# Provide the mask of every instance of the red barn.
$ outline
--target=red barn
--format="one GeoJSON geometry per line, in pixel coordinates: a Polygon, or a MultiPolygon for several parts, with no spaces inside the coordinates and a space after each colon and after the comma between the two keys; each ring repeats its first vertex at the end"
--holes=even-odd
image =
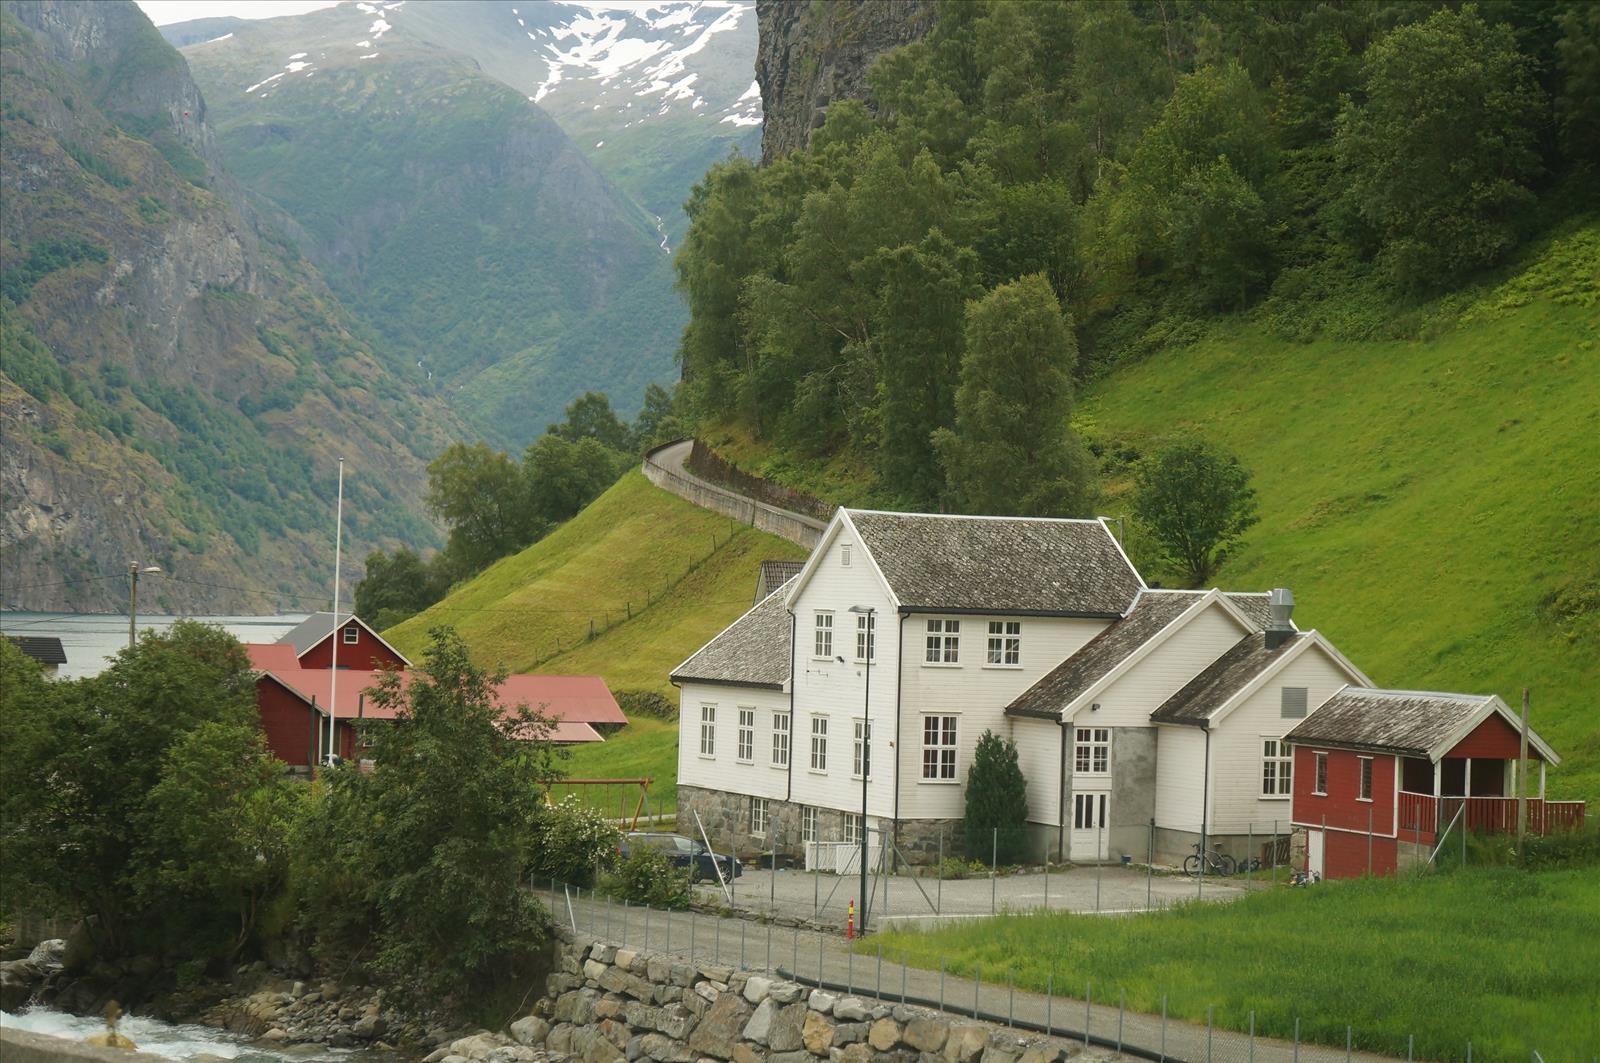
{"type": "MultiPolygon", "coordinates": [[[[1329,879],[1389,873],[1427,860],[1441,835],[1464,820],[1468,829],[1485,833],[1517,830],[1516,774],[1520,760],[1520,721],[1499,697],[1346,687],[1322,704],[1282,739],[1293,747],[1292,823],[1306,834],[1306,869],[1329,879]]],[[[1529,772],[1538,763],[1538,786],[1528,785],[1527,829],[1539,834],[1583,825],[1584,803],[1545,801],[1545,765],[1559,764],[1559,756],[1531,729],[1528,733],[1529,772]]]]}
{"type": "Polygon", "coordinates": [[[332,612],[320,612],[314,614],[283,636],[278,642],[292,646],[302,669],[327,669],[333,667],[336,647],[339,668],[363,671],[410,668],[411,662],[356,615],[350,614],[338,622],[332,612]]]}

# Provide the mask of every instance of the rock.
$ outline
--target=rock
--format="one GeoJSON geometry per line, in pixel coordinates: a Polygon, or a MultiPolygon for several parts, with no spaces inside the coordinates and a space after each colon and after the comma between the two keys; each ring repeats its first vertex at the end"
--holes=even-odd
{"type": "Polygon", "coordinates": [[[451,1054],[462,1056],[472,1060],[486,1060],[491,1053],[506,1044],[501,1038],[492,1033],[482,1033],[459,1039],[450,1044],[451,1054]]]}
{"type": "Polygon", "coordinates": [[[387,1024],[381,1016],[375,1015],[365,1015],[355,1022],[351,1031],[356,1037],[369,1040],[375,1039],[387,1032],[387,1024]]]}
{"type": "Polygon", "coordinates": [[[450,1054],[448,1047],[443,1047],[436,1049],[423,1058],[421,1063],[441,1063],[444,1058],[450,1054]]]}
{"type": "Polygon", "coordinates": [[[802,1028],[802,1042],[807,1050],[816,1055],[822,1056],[827,1054],[829,1048],[833,1046],[835,1029],[834,1024],[824,1017],[821,1012],[808,1010],[802,1028]]]}
{"type": "Polygon", "coordinates": [[[304,982],[297,981],[292,984],[288,994],[293,998],[297,999],[305,995],[306,991],[304,982]]]}
{"type": "Polygon", "coordinates": [[[757,1007],[742,1031],[743,1038],[761,1045],[766,1045],[773,1017],[777,1009],[771,1001],[763,1000],[757,1007]]]}
{"type": "Polygon", "coordinates": [[[652,983],[660,985],[668,983],[671,978],[672,963],[667,957],[653,956],[646,960],[646,972],[645,977],[652,983]]]}
{"type": "Polygon", "coordinates": [[[43,971],[29,959],[0,962],[0,1009],[11,1013],[20,1010],[31,998],[38,983],[42,981],[43,971]]]}
{"type": "Polygon", "coordinates": [[[63,966],[67,950],[67,939],[56,938],[39,942],[28,954],[27,961],[42,969],[54,968],[63,966]]]}
{"type": "Polygon", "coordinates": [[[664,1035],[678,1041],[684,1041],[695,1023],[696,1015],[682,1004],[667,1005],[660,1009],[657,1016],[657,1030],[664,1035]]]}
{"type": "Polygon", "coordinates": [[[873,1022],[868,1035],[868,1043],[875,1049],[881,1051],[887,1051],[895,1046],[900,1039],[901,1029],[900,1025],[891,1018],[883,1017],[873,1022]]]}
{"type": "Polygon", "coordinates": [[[834,1046],[843,1046],[860,1042],[865,1042],[869,1031],[869,1024],[862,1022],[854,1023],[839,1023],[834,1026],[834,1046]]]}
{"type": "Polygon", "coordinates": [[[819,989],[812,992],[808,1001],[808,1008],[826,1015],[832,1013],[835,1005],[839,998],[834,994],[819,989]]]}
{"type": "MultiPolygon", "coordinates": [[[[273,1027],[265,1032],[262,1036],[261,1040],[272,1042],[280,1042],[286,1040],[288,1035],[287,1031],[280,1027],[273,1027]]],[[[423,1063],[437,1063],[437,1060],[426,1060],[423,1063]]]]}
{"type": "Polygon", "coordinates": [[[744,998],[752,1004],[760,1004],[766,999],[774,983],[770,979],[756,975],[752,975],[746,980],[743,991],[744,998]]]}
{"type": "Polygon", "coordinates": [[[854,1022],[864,1021],[868,1018],[869,1010],[866,1002],[862,998],[850,996],[840,999],[834,1004],[833,1011],[834,1016],[842,1021],[854,1022]]]}
{"type": "Polygon", "coordinates": [[[547,1051],[557,1054],[563,1054],[570,1051],[574,1027],[567,1023],[562,1023],[553,1027],[547,1036],[545,1044],[547,1051]]]}
{"type": "Polygon", "coordinates": [[[840,1050],[836,1058],[839,1063],[870,1063],[873,1058],[873,1050],[865,1042],[851,1044],[840,1050]]]}
{"type": "Polygon", "coordinates": [[[696,995],[710,1003],[715,1003],[721,994],[721,990],[713,983],[708,981],[701,981],[694,986],[694,991],[696,995]]]}
{"type": "Polygon", "coordinates": [[[949,1033],[948,1023],[931,1017],[919,1017],[911,1019],[906,1025],[902,1037],[907,1045],[921,1052],[937,1053],[944,1045],[949,1033]]]}
{"type": "Polygon", "coordinates": [[[603,975],[609,970],[609,966],[596,960],[591,959],[584,962],[582,972],[583,976],[587,979],[598,982],[603,975]]]}
{"type": "Polygon", "coordinates": [[[767,1063],[768,1054],[751,1045],[742,1043],[735,1046],[731,1059],[733,1063],[767,1063]]]}
{"type": "Polygon", "coordinates": [[[538,1016],[530,1015],[511,1023],[510,1030],[511,1036],[519,1043],[526,1046],[534,1046],[543,1044],[550,1030],[550,1024],[538,1016]]]}
{"type": "MultiPolygon", "coordinates": [[[[803,1048],[802,1030],[808,1010],[803,1003],[793,1003],[788,1005],[777,1007],[772,1019],[768,1036],[768,1048],[775,1053],[791,1052],[803,1048]]],[[[769,998],[768,1003],[776,1004],[775,999],[769,998]]]]}
{"type": "Polygon", "coordinates": [[[76,922],[68,936],[61,957],[61,963],[68,974],[78,974],[86,971],[94,961],[97,949],[90,923],[98,921],[93,917],[76,922]]]}
{"type": "Polygon", "coordinates": [[[617,967],[623,968],[625,970],[631,971],[638,958],[638,951],[624,948],[617,950],[613,963],[617,967]]]}
{"type": "Polygon", "coordinates": [[[733,969],[725,966],[702,964],[699,968],[700,975],[706,979],[726,985],[733,973],[733,969]]]}
{"type": "Polygon", "coordinates": [[[943,1054],[947,1063],[969,1063],[973,1060],[977,1059],[987,1045],[989,1030],[983,1026],[967,1023],[957,1023],[950,1026],[943,1054]]]}
{"type": "Polygon", "coordinates": [[[743,999],[733,993],[722,993],[697,1025],[690,1036],[688,1044],[691,1051],[724,1059],[729,1058],[740,1033],[750,1016],[752,1009],[743,999]]]}
{"type": "Polygon", "coordinates": [[[777,982],[770,988],[769,994],[778,1004],[789,1004],[801,999],[804,994],[804,987],[794,982],[777,982]]]}
{"type": "Polygon", "coordinates": [[[1062,1053],[1058,1048],[1045,1044],[1035,1044],[1028,1047],[1018,1059],[1018,1063],[1058,1063],[1062,1058],[1062,1053]]]}
{"type": "Polygon", "coordinates": [[[338,1000],[342,992],[341,988],[337,983],[331,982],[326,982],[321,985],[320,989],[321,999],[329,1001],[338,1000]]]}

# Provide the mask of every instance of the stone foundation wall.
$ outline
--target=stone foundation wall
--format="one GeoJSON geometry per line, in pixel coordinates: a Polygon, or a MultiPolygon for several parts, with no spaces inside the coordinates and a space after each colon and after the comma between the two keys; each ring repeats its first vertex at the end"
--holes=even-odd
{"type": "MultiPolygon", "coordinates": [[[[752,1063],[816,1063],[820,1060],[854,1063],[883,1060],[964,1063],[1053,1063],[1082,1052],[1082,1045],[1018,1033],[982,1022],[952,1018],[932,1010],[882,1003],[731,968],[641,952],[571,935],[558,948],[558,971],[547,979],[547,994],[532,1014],[511,1025],[515,1045],[545,1053],[547,1058],[580,1060],[584,1063],[689,1063],[705,1059],[752,1063]]],[[[434,1063],[466,1063],[481,1053],[465,1054],[466,1048],[484,1048],[484,1060],[497,1060],[491,1047],[458,1043],[464,1051],[435,1053],[434,1063]]]]}
{"type": "MultiPolygon", "coordinates": [[[[769,826],[765,839],[751,836],[750,795],[682,785],[677,792],[679,811],[678,833],[699,839],[699,831],[693,816],[697,813],[714,849],[720,852],[732,852],[747,863],[760,854],[770,852],[797,864],[803,861],[802,828],[802,804],[774,798],[768,799],[769,826]]],[[[900,820],[893,831],[906,863],[929,866],[937,862],[941,851],[948,856],[962,856],[961,820],[900,820]]],[[[818,839],[829,843],[844,839],[844,810],[816,807],[818,839]]]]}

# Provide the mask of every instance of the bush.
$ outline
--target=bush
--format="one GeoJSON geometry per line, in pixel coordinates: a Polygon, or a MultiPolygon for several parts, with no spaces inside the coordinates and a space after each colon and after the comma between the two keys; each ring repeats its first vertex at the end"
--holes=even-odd
{"type": "Polygon", "coordinates": [[[688,871],[674,868],[663,853],[647,848],[638,848],[620,863],[615,872],[604,877],[601,884],[604,891],[614,897],[631,903],[666,909],[684,909],[689,906],[691,894],[688,871]]]}
{"type": "Polygon", "coordinates": [[[978,741],[967,783],[965,827],[967,854],[970,858],[1008,864],[1020,863],[1026,855],[1027,843],[1025,824],[1027,819],[1026,782],[1021,772],[1016,744],[986,730],[978,741]]]}
{"type": "Polygon", "coordinates": [[[535,838],[529,870],[535,881],[552,878],[576,885],[592,884],[597,867],[605,870],[615,865],[621,832],[598,811],[582,804],[574,793],[556,803],[545,807],[535,817],[535,838]]]}
{"type": "Polygon", "coordinates": [[[678,717],[677,706],[667,697],[655,691],[649,690],[628,690],[616,692],[615,696],[619,705],[628,717],[642,716],[671,721],[678,717]]]}

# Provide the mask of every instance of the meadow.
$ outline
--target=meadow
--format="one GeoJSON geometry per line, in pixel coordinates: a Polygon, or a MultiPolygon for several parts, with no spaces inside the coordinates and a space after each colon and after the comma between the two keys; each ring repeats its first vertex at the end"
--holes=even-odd
{"type": "Polygon", "coordinates": [[[1088,984],[1097,1000],[1114,1000],[1125,991],[1129,1009],[1159,1014],[1164,998],[1170,1016],[1203,1023],[1211,1006],[1217,1025],[1244,1030],[1253,1009],[1258,1035],[1292,1038],[1297,1018],[1305,1040],[1343,1047],[1348,1023],[1360,1049],[1405,1057],[1410,1036],[1418,1059],[1465,1060],[1470,1039],[1474,1061],[1527,1060],[1535,1049],[1547,1060],[1589,1060],[1600,1050],[1600,878],[1593,867],[1534,872],[1498,866],[1439,874],[1320,883],[1313,887],[1268,889],[1227,905],[1195,903],[1147,915],[1111,918],[1065,913],[1009,915],[931,931],[895,931],[875,935],[858,947],[925,967],[971,977],[980,963],[986,979],[999,979],[1008,970],[1019,988],[1081,995],[1088,984]]]}

